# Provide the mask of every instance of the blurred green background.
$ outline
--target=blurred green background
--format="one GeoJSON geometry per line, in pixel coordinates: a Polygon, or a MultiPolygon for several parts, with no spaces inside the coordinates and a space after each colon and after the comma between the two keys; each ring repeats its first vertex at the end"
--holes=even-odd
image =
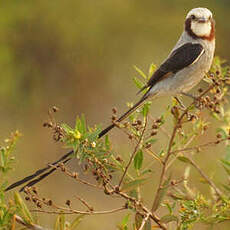
{"type": "MultiPolygon", "coordinates": [[[[126,101],[136,101],[136,88],[131,80],[136,73],[132,65],[136,65],[146,72],[150,63],[159,64],[166,57],[178,38],[183,29],[184,18],[189,10],[196,7],[206,7],[213,11],[217,26],[217,45],[216,54],[225,59],[230,60],[229,46],[230,28],[230,0],[224,0],[137,0],[78,0],[28,1],[3,1],[0,10],[1,17],[0,24],[0,68],[1,72],[0,97],[0,134],[1,140],[8,136],[9,132],[18,129],[24,134],[17,148],[17,162],[13,176],[8,180],[12,182],[32,172],[36,169],[57,158],[65,151],[60,144],[55,144],[49,131],[42,127],[43,122],[47,119],[47,111],[54,104],[61,109],[57,116],[58,121],[74,124],[76,115],[84,113],[90,125],[101,123],[104,128],[110,121],[112,107],[116,106],[120,114],[124,111],[126,101]]],[[[118,200],[105,197],[97,192],[77,184],[60,173],[56,173],[40,184],[40,189],[46,195],[62,204],[75,194],[88,198],[94,206],[101,210],[117,206],[118,200]]],[[[115,223],[121,219],[122,214],[113,215],[88,217],[87,221],[82,223],[80,229],[114,229],[115,223]]],[[[163,113],[171,98],[162,98],[153,103],[152,110],[153,117],[163,113]]],[[[119,153],[124,154],[131,150],[128,143],[122,141],[122,137],[113,130],[112,135],[115,147],[119,142],[119,153]]],[[[53,219],[41,213],[41,221],[44,226],[50,227],[53,219]]],[[[208,172],[212,172],[217,162],[205,166],[205,155],[203,161],[203,166],[208,172]]],[[[145,194],[151,194],[152,183],[145,194]]],[[[71,166],[76,168],[76,160],[71,166]]],[[[228,225],[220,229],[230,229],[228,225]]],[[[220,171],[218,178],[223,176],[220,171]]],[[[221,150],[218,157],[222,154],[221,150]]]]}

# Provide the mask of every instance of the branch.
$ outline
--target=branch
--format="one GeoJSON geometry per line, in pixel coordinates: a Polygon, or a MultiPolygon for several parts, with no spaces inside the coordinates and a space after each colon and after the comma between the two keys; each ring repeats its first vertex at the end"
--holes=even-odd
{"type": "Polygon", "coordinates": [[[140,227],[138,230],[143,230],[146,223],[149,218],[150,215],[148,213],[148,216],[147,214],[145,218],[144,218],[140,227]]]}
{"type": "Polygon", "coordinates": [[[125,170],[120,180],[118,187],[120,188],[126,174],[128,170],[128,169],[130,166],[137,151],[142,141],[143,136],[147,125],[147,119],[146,119],[143,130],[142,131],[141,135],[135,148],[132,154],[126,167],[125,166],[125,170]]]}
{"type": "Polygon", "coordinates": [[[223,138],[225,139],[221,139],[217,141],[215,140],[216,141],[211,141],[203,144],[188,148],[179,149],[172,152],[171,153],[171,154],[175,154],[181,152],[185,152],[195,150],[197,150],[201,148],[208,147],[212,145],[215,145],[225,141],[227,141],[230,139],[228,138],[223,138]]]}
{"type": "Polygon", "coordinates": [[[93,211],[93,207],[91,206],[83,199],[82,198],[75,195],[75,196],[83,205],[87,207],[88,210],[92,212],[93,211]]]}
{"type": "Polygon", "coordinates": [[[63,164],[59,164],[58,166],[50,164],[49,163],[49,167],[53,167],[52,168],[61,170],[63,172],[68,176],[75,179],[77,181],[85,185],[87,185],[94,188],[101,189],[102,189],[102,187],[98,185],[90,183],[90,182],[84,180],[79,178],[78,175],[78,173],[69,171],[65,165],[63,164]]]}
{"type": "Polygon", "coordinates": [[[194,168],[198,169],[197,170],[200,174],[207,182],[214,190],[215,192],[219,197],[220,198],[222,197],[222,193],[217,187],[214,183],[202,170],[193,160],[193,159],[187,156],[187,157],[194,168]]]}
{"type": "Polygon", "coordinates": [[[62,208],[63,207],[59,207],[57,208],[61,211],[54,211],[42,210],[38,209],[30,210],[32,212],[36,212],[52,214],[75,214],[92,215],[109,214],[125,210],[128,208],[124,207],[121,207],[116,209],[101,211],[80,211],[72,209],[62,208]]]}

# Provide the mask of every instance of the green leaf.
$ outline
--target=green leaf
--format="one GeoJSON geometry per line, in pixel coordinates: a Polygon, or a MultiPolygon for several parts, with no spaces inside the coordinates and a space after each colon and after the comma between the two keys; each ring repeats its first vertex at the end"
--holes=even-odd
{"type": "Polygon", "coordinates": [[[176,221],[177,223],[178,219],[176,216],[172,215],[166,215],[164,216],[159,220],[163,223],[168,223],[174,221],[176,221]]]}
{"type": "Polygon", "coordinates": [[[54,229],[57,230],[65,230],[65,216],[63,214],[59,214],[61,215],[58,215],[56,220],[55,223],[54,229]]]}
{"type": "Polygon", "coordinates": [[[65,230],[65,216],[66,215],[63,214],[59,215],[60,219],[59,217],[59,222],[60,230],[65,230]]]}
{"type": "Polygon", "coordinates": [[[69,126],[67,124],[63,123],[61,126],[67,134],[71,134],[70,133],[72,134],[73,133],[73,129],[69,126]]]}
{"type": "Polygon", "coordinates": [[[0,164],[1,168],[0,168],[4,173],[5,163],[6,161],[5,148],[2,148],[1,151],[1,166],[0,164]]]}
{"type": "Polygon", "coordinates": [[[134,64],[134,68],[140,75],[141,76],[145,79],[147,79],[147,77],[145,73],[140,69],[136,66],[134,64]]]}
{"type": "Polygon", "coordinates": [[[227,145],[226,148],[225,160],[228,162],[230,162],[230,145],[227,145]]]}
{"type": "Polygon", "coordinates": [[[146,169],[144,170],[140,173],[142,176],[148,173],[151,173],[153,171],[150,169],[146,169]]]}
{"type": "Polygon", "coordinates": [[[164,206],[168,208],[170,215],[172,215],[174,207],[175,207],[176,202],[174,202],[172,206],[171,206],[169,202],[167,202],[161,205],[164,206]]]}
{"type": "Polygon", "coordinates": [[[143,107],[141,113],[142,111],[142,115],[145,117],[146,117],[148,113],[150,108],[151,102],[146,102],[143,107]]]}
{"type": "Polygon", "coordinates": [[[146,144],[154,144],[157,140],[157,139],[150,137],[152,138],[150,138],[146,140],[146,144]]]}
{"type": "Polygon", "coordinates": [[[108,135],[106,135],[105,138],[105,146],[108,151],[110,148],[110,144],[108,135]]]}
{"type": "Polygon", "coordinates": [[[22,218],[28,223],[32,223],[34,221],[32,216],[29,210],[21,197],[18,192],[15,192],[14,196],[15,204],[18,206],[19,210],[22,214],[22,218]]]}
{"type": "Polygon", "coordinates": [[[177,159],[185,163],[191,163],[191,162],[187,157],[183,156],[179,156],[177,159]]]}
{"type": "Polygon", "coordinates": [[[83,133],[87,132],[87,130],[85,117],[82,113],[81,118],[81,131],[79,131],[83,133]]]}
{"type": "Polygon", "coordinates": [[[123,227],[127,226],[129,220],[130,214],[127,214],[123,219],[121,223],[123,227]]]}
{"type": "Polygon", "coordinates": [[[91,142],[96,141],[98,138],[98,136],[101,131],[100,127],[99,129],[98,127],[94,132],[93,130],[93,134],[92,132],[88,137],[88,140],[91,142]]]}
{"type": "Polygon", "coordinates": [[[142,150],[139,150],[136,154],[134,160],[134,167],[136,170],[140,170],[142,166],[143,160],[143,154],[142,150]]]}
{"type": "Polygon", "coordinates": [[[72,230],[76,229],[76,227],[80,224],[82,220],[85,215],[80,215],[76,217],[72,222],[70,226],[70,230],[72,230]]]}
{"type": "Polygon", "coordinates": [[[144,87],[144,83],[139,80],[138,78],[134,77],[133,80],[138,89],[142,89],[144,87]]]}
{"type": "Polygon", "coordinates": [[[228,186],[224,184],[222,184],[222,185],[227,192],[230,192],[230,186],[228,186]]]}
{"type": "Polygon", "coordinates": [[[222,165],[227,173],[229,176],[230,174],[230,162],[225,160],[221,160],[222,165]]]}
{"type": "Polygon", "coordinates": [[[221,160],[222,164],[223,164],[228,167],[230,168],[230,161],[225,160],[221,160]]]}
{"type": "Polygon", "coordinates": [[[138,179],[134,180],[128,183],[123,185],[122,190],[123,191],[127,191],[133,189],[137,187],[145,182],[146,182],[147,179],[138,179]]]}
{"type": "Polygon", "coordinates": [[[149,68],[149,70],[148,79],[152,77],[153,73],[156,71],[157,67],[157,66],[152,63],[149,68]]]}

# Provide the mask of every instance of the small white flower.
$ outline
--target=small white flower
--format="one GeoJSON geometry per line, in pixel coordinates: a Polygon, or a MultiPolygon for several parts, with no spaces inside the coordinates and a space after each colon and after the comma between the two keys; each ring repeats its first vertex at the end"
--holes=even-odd
{"type": "Polygon", "coordinates": [[[92,148],[95,148],[96,146],[96,142],[92,142],[91,145],[92,148]]]}

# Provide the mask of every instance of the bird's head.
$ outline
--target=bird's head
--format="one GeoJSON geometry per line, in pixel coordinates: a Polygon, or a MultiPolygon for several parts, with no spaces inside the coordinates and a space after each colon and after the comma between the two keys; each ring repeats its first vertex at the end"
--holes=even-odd
{"type": "Polygon", "coordinates": [[[215,38],[215,22],[213,18],[212,12],[206,8],[195,8],[190,11],[189,12],[186,17],[185,28],[186,32],[192,37],[196,39],[203,39],[211,41],[215,38]]]}

